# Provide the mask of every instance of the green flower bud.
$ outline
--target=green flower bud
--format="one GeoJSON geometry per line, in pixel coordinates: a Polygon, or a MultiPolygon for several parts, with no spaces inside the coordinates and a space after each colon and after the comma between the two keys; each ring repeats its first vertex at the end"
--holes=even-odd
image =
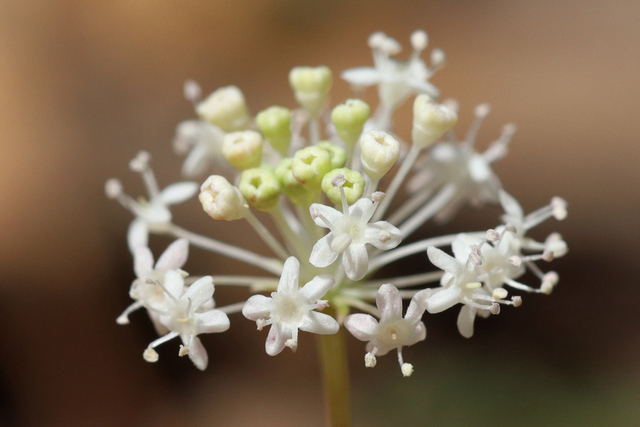
{"type": "Polygon", "coordinates": [[[295,155],[292,161],[291,168],[294,177],[308,189],[314,191],[320,189],[322,180],[325,174],[331,170],[331,163],[330,156],[327,150],[314,146],[310,146],[298,151],[295,155]]]}
{"type": "Polygon", "coordinates": [[[239,190],[228,182],[224,177],[216,175],[212,175],[202,184],[199,199],[205,212],[215,220],[221,220],[232,221],[245,217],[249,208],[239,190]]]}
{"type": "Polygon", "coordinates": [[[321,141],[314,146],[321,148],[325,150],[329,153],[331,165],[331,169],[339,168],[345,165],[347,156],[345,149],[339,146],[328,141],[321,141]]]}
{"type": "Polygon", "coordinates": [[[339,137],[344,141],[347,146],[352,147],[354,146],[363,130],[363,127],[370,115],[370,108],[368,104],[358,99],[350,99],[337,106],[333,110],[331,116],[332,121],[337,131],[339,137]]]}
{"type": "Polygon", "coordinates": [[[257,127],[274,149],[275,149],[283,155],[286,155],[291,139],[291,132],[290,128],[291,122],[291,111],[285,107],[272,106],[260,112],[256,117],[256,123],[257,127]]]}
{"type": "Polygon", "coordinates": [[[289,81],[295,97],[298,102],[313,118],[317,117],[324,103],[332,84],[332,74],[330,69],[324,65],[317,67],[296,67],[291,70],[289,74],[289,81]]]}
{"type": "Polygon", "coordinates": [[[293,175],[291,168],[293,158],[284,158],[279,164],[275,170],[275,174],[280,184],[282,190],[290,199],[295,205],[300,205],[305,206],[310,204],[313,200],[313,193],[305,188],[303,184],[298,181],[293,175]]]}
{"type": "Polygon", "coordinates": [[[353,204],[362,197],[365,186],[365,181],[363,177],[359,172],[346,168],[339,168],[331,171],[324,176],[322,183],[322,190],[334,205],[339,206],[342,204],[340,191],[339,187],[334,186],[333,182],[336,177],[340,175],[344,176],[345,181],[342,187],[344,189],[348,205],[353,204]]]}
{"type": "Polygon", "coordinates": [[[457,122],[457,115],[455,111],[444,105],[435,103],[428,95],[422,94],[415,98],[413,109],[413,121],[412,136],[413,144],[421,149],[429,146],[454,127],[457,122]]]}
{"type": "Polygon", "coordinates": [[[247,169],[259,166],[261,162],[262,154],[262,136],[257,131],[243,131],[225,134],[222,145],[222,152],[226,160],[237,169],[241,171],[247,169]]]}
{"type": "Polygon", "coordinates": [[[391,168],[399,158],[400,150],[400,143],[388,133],[381,131],[368,131],[362,135],[360,139],[361,157],[362,165],[365,172],[373,181],[377,181],[383,177],[391,168]]]}
{"type": "Polygon", "coordinates": [[[270,211],[277,203],[281,194],[279,182],[273,171],[265,167],[259,167],[246,170],[242,172],[238,186],[239,190],[250,205],[260,211],[270,211]]]}
{"type": "Polygon", "coordinates": [[[203,119],[219,127],[226,132],[232,132],[247,129],[250,123],[250,118],[244,97],[240,89],[235,86],[226,86],[218,89],[203,101],[196,106],[196,113],[203,119]]]}

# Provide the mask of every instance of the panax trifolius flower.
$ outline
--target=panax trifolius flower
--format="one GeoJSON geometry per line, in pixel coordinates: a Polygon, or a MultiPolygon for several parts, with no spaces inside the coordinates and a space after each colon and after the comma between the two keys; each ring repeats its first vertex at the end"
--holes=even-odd
{"type": "Polygon", "coordinates": [[[375,65],[347,70],[341,76],[355,87],[377,86],[380,102],[372,118],[370,105],[359,99],[349,99],[332,109],[327,105],[334,76],[327,66],[293,68],[288,76],[293,95],[290,107],[270,105],[253,117],[239,88],[227,85],[202,100],[200,86],[189,80],[185,85],[185,97],[192,102],[199,118],[179,124],[174,142],[180,152],[190,151],[181,169],[187,177],[212,169],[212,174],[200,186],[199,200],[210,221],[246,220],[271,251],[267,255],[237,246],[183,229],[173,222],[168,206],[189,199],[198,189],[197,183],[177,183],[160,191],[148,163],[149,153],[141,152],[129,165],[143,176],[149,199],[137,201],[124,194],[120,181],[108,180],[105,192],[135,214],[127,239],[134,258],[136,278],[129,293],[135,301],[117,320],[127,324],[129,312],[144,306],[162,337],[151,343],[143,355],[148,362],[157,360],[156,346],[178,336],[183,342],[179,355],[189,355],[197,367],[204,370],[208,358],[197,335],[229,329],[228,315],[242,313],[260,328],[271,326],[265,346],[268,355],[277,355],[286,347],[297,349],[299,330],[319,334],[336,334],[342,324],[357,338],[367,342],[366,366],[374,367],[377,357],[396,349],[403,375],[410,375],[414,367],[402,360],[402,349],[426,338],[425,312],[433,314],[461,303],[457,326],[464,337],[472,337],[475,317],[499,313],[500,304],[519,306],[522,299],[512,291],[549,294],[559,280],[555,272],[543,272],[534,262],[564,256],[568,246],[556,232],[540,243],[527,236],[530,229],[551,216],[562,220],[566,215],[566,201],[553,197],[550,205],[525,216],[518,202],[504,191],[490,164],[504,157],[516,126],[506,125],[501,135],[482,154],[474,148],[478,130],[489,109],[483,104],[475,108],[476,117],[463,138],[454,135],[458,108],[454,101],[437,102],[439,91],[427,80],[444,64],[444,53],[433,50],[429,68],[420,57],[427,44],[427,35],[420,30],[411,35],[412,54],[406,62],[395,59],[401,45],[381,32],[369,38],[375,65]],[[504,207],[503,224],[487,231],[431,237],[408,243],[407,238],[429,220],[448,220],[463,204],[499,203],[504,207]],[[236,274],[189,278],[182,268],[187,258],[187,244],[235,259],[268,272],[263,276],[236,274]],[[375,272],[396,261],[413,255],[422,257],[418,265],[427,265],[427,257],[439,270],[375,280],[375,272]],[[213,284],[220,286],[243,286],[256,295],[214,310],[213,284]],[[391,130],[394,110],[414,93],[412,127],[396,135],[391,130]],[[148,246],[148,233],[166,235],[176,239],[155,264],[148,246]],[[524,272],[530,271],[540,279],[540,286],[531,287],[521,282],[524,272]],[[392,202],[403,190],[408,200],[394,208],[392,202]],[[274,230],[261,223],[267,216],[275,226],[274,230]],[[403,318],[402,299],[411,300],[403,318]]]}

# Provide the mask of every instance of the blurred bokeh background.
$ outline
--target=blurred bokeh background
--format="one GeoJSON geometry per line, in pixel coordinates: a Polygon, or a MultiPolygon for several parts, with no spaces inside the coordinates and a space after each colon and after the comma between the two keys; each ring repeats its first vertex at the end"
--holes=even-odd
{"type": "MultiPolygon", "coordinates": [[[[274,426],[323,425],[322,393],[313,337],[303,334],[299,351],[271,358],[263,352],[265,333],[255,333],[253,324],[235,315],[230,332],[202,338],[212,361],[203,374],[168,347],[160,350],[161,364],[144,363],[141,351],[155,336],[143,313],[134,314],[130,327],[117,326],[114,319],[129,303],[127,292],[134,273],[124,237],[131,215],[103,196],[104,180],[118,176],[131,194],[143,194],[139,179],[126,166],[139,149],[150,150],[161,185],[178,180],[181,160],[169,145],[177,122],[194,117],[191,105],[182,98],[182,83],[189,77],[201,82],[205,93],[232,83],[242,88],[253,113],[273,104],[295,106],[286,78],[292,66],[326,64],[335,71],[372,63],[366,37],[380,29],[408,46],[410,32],[421,27],[430,34],[430,46],[445,50],[447,67],[432,79],[445,95],[460,100],[462,129],[466,129],[474,105],[487,101],[493,108],[480,134],[480,144],[497,136],[503,123],[514,122],[519,126],[508,157],[495,166],[507,189],[530,212],[558,194],[569,200],[569,219],[546,224],[532,234],[543,239],[551,230],[562,232],[570,247],[569,256],[553,263],[562,279],[553,296],[528,296],[523,307],[477,323],[476,334],[470,341],[458,336],[455,325],[457,310],[427,318],[428,341],[404,351],[417,370],[411,379],[402,379],[393,356],[381,358],[374,371],[362,365],[363,343],[350,339],[354,425],[456,426],[461,425],[638,425],[640,421],[640,296],[636,264],[639,258],[640,112],[640,2],[634,0],[604,1],[373,1],[355,0],[181,1],[113,0],[108,2],[60,1],[0,1],[0,314],[0,424],[41,426],[252,425],[274,426]]],[[[195,201],[173,209],[178,223],[233,241],[246,227],[212,224],[195,201]]],[[[450,225],[425,228],[424,235],[494,227],[500,210],[489,208],[479,211],[464,209],[450,225]]],[[[241,265],[194,249],[186,269],[194,274],[234,272],[241,265]]],[[[409,136],[410,108],[406,106],[397,116],[399,135],[409,136]]],[[[335,104],[349,97],[348,85],[337,78],[332,95],[335,104]]],[[[244,294],[217,290],[217,303],[238,301],[244,294]]],[[[170,240],[158,237],[151,246],[158,254],[170,240]]],[[[426,257],[405,264],[425,263],[426,257]]]]}

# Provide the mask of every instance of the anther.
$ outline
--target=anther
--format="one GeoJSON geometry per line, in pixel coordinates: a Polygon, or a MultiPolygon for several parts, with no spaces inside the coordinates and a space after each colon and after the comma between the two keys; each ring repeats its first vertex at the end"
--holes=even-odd
{"type": "Polygon", "coordinates": [[[152,348],[148,348],[143,352],[143,356],[144,360],[150,363],[154,363],[158,361],[159,360],[159,356],[157,352],[152,348]]]}
{"type": "Polygon", "coordinates": [[[414,50],[419,52],[425,49],[428,43],[428,37],[426,33],[422,30],[416,30],[411,34],[410,39],[411,45],[414,50]]]}
{"type": "Polygon", "coordinates": [[[134,172],[141,172],[148,168],[148,164],[151,157],[149,153],[145,151],[140,151],[135,158],[130,161],[129,165],[130,169],[134,172]]]}
{"type": "Polygon", "coordinates": [[[518,268],[520,267],[522,263],[522,259],[520,256],[514,255],[507,259],[508,262],[515,267],[518,268]]]}
{"type": "Polygon", "coordinates": [[[201,99],[202,91],[200,85],[194,80],[189,79],[185,81],[183,91],[185,99],[194,104],[197,104],[201,99]]]}
{"type": "Polygon", "coordinates": [[[365,362],[365,366],[368,368],[372,368],[376,366],[377,362],[377,360],[375,356],[370,352],[366,353],[364,358],[365,362]]]}
{"type": "Polygon", "coordinates": [[[341,175],[338,175],[332,179],[331,183],[333,187],[341,187],[346,183],[346,179],[344,175],[340,174],[341,175]]]}
{"type": "Polygon", "coordinates": [[[506,289],[502,288],[496,288],[493,292],[492,296],[496,299],[502,299],[507,297],[508,293],[506,289]]]}
{"type": "Polygon", "coordinates": [[[123,190],[122,183],[117,179],[113,178],[106,181],[105,190],[106,196],[110,199],[114,199],[121,195],[123,190]]]}
{"type": "Polygon", "coordinates": [[[385,195],[385,193],[380,191],[375,191],[371,196],[371,200],[375,203],[379,203],[384,199],[385,195]]]}
{"type": "Polygon", "coordinates": [[[519,296],[513,296],[512,298],[512,302],[514,306],[514,307],[518,307],[522,305],[522,298],[519,296]]]}
{"type": "Polygon", "coordinates": [[[490,313],[493,315],[498,315],[500,312],[500,304],[496,303],[492,303],[490,308],[489,309],[490,313]]]}
{"type": "Polygon", "coordinates": [[[496,230],[492,229],[488,229],[486,233],[486,239],[490,242],[494,243],[498,241],[500,237],[499,233],[496,230]]]}

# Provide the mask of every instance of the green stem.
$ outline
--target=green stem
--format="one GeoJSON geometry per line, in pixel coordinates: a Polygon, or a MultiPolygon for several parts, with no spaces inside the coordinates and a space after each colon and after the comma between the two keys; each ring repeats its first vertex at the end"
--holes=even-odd
{"type": "Polygon", "coordinates": [[[350,408],[350,395],[349,376],[344,329],[342,327],[336,334],[330,335],[317,335],[320,352],[320,357],[322,368],[327,424],[332,427],[347,427],[351,425],[350,408]]]}

